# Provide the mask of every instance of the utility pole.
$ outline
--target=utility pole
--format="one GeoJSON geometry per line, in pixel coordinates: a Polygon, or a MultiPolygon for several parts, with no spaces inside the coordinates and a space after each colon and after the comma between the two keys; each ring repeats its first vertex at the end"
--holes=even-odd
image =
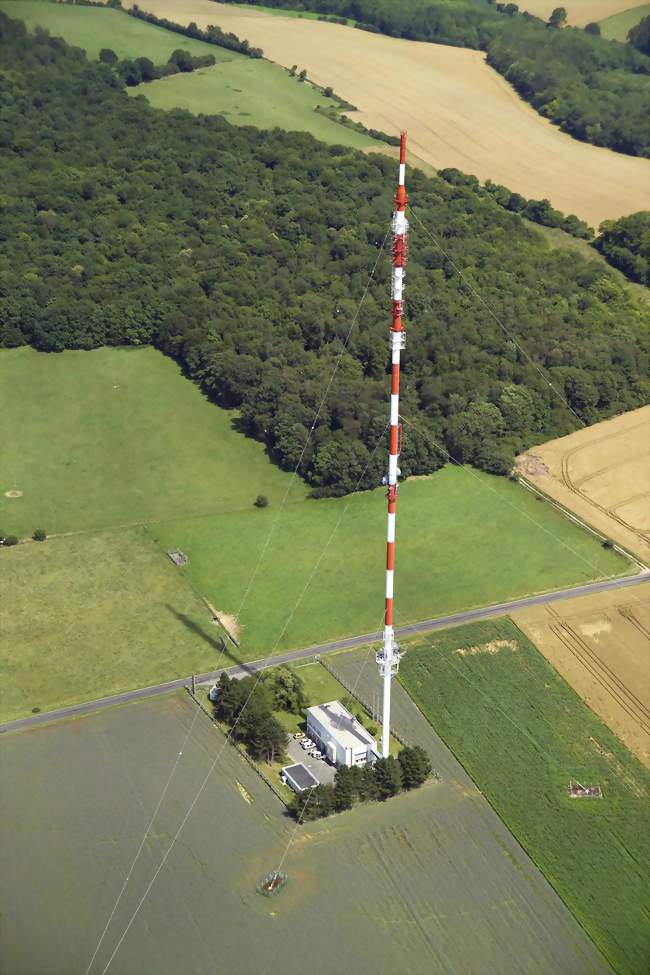
{"type": "Polygon", "coordinates": [[[398,479],[400,471],[397,465],[401,448],[402,428],[399,417],[400,357],[405,345],[405,333],[402,321],[405,267],[407,259],[408,224],[405,214],[407,199],[405,187],[406,133],[402,131],[400,139],[399,177],[392,223],[392,321],[390,330],[391,374],[389,455],[388,475],[383,479],[387,487],[387,538],[385,614],[382,649],[375,655],[383,682],[382,735],[382,757],[388,757],[390,748],[390,725],[391,681],[398,671],[401,654],[394,637],[393,606],[396,513],[398,494],[398,479]]]}

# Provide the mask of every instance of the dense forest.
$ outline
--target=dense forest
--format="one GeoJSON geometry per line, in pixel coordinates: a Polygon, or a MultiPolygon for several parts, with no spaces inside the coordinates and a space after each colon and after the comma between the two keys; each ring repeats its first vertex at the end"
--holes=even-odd
{"type": "MultiPolygon", "coordinates": [[[[175,358],[213,401],[237,410],[240,429],[264,442],[275,461],[292,470],[302,453],[300,471],[320,494],[336,494],[380,483],[384,450],[371,454],[386,425],[390,264],[387,239],[395,178],[395,160],[319,143],[307,134],[231,127],[223,118],[154,110],[142,96],[129,98],[112,68],[40,30],[29,36],[21,23],[0,15],[0,141],[3,219],[0,228],[0,345],[30,344],[42,350],[150,343],[175,358]],[[324,391],[329,391],[307,448],[302,452],[324,391]],[[374,265],[378,268],[360,305],[374,265]]],[[[598,261],[550,249],[540,235],[484,192],[408,170],[412,212],[406,312],[408,326],[402,409],[408,419],[400,465],[405,475],[431,471],[443,462],[442,444],[459,460],[505,473],[516,449],[575,428],[576,421],[549,386],[550,380],[587,423],[649,400],[650,324],[647,309],[598,261]],[[451,260],[491,306],[506,331],[462,283],[451,260]]]]}
{"type": "Polygon", "coordinates": [[[612,221],[606,221],[601,225],[600,235],[594,244],[611,264],[618,268],[631,279],[650,286],[650,211],[643,211],[612,221]]]}
{"type": "MultiPolygon", "coordinates": [[[[263,5],[316,11],[356,21],[358,26],[392,36],[472,48],[486,51],[488,63],[498,71],[541,113],[576,138],[633,155],[650,156],[650,58],[635,46],[605,39],[590,31],[567,27],[559,20],[547,24],[527,13],[520,13],[516,3],[494,4],[476,0],[453,2],[445,0],[343,0],[260,0],[263,5]]],[[[258,0],[223,0],[256,4],[258,0]]]]}

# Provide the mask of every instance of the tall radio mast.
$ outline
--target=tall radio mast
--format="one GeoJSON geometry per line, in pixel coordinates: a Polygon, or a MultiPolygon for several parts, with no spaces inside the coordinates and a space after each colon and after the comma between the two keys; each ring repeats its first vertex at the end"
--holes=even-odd
{"type": "Polygon", "coordinates": [[[399,415],[400,357],[405,344],[405,333],[402,320],[405,267],[407,259],[407,246],[408,224],[405,214],[407,199],[405,186],[406,134],[402,131],[400,139],[399,177],[392,223],[392,320],[390,332],[390,342],[392,371],[390,407],[389,461],[388,474],[384,481],[388,486],[387,497],[388,501],[385,614],[382,649],[375,655],[383,681],[382,740],[382,757],[388,757],[390,745],[390,724],[391,680],[398,671],[401,654],[394,638],[393,607],[395,532],[399,469],[397,465],[401,447],[402,431],[399,415]]]}

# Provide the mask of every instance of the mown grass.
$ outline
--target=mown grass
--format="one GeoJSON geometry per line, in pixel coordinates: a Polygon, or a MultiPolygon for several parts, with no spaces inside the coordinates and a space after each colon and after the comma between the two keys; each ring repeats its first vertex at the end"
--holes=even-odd
{"type": "MultiPolygon", "coordinates": [[[[273,504],[263,510],[251,508],[222,517],[182,519],[153,526],[163,548],[179,545],[191,558],[184,572],[218,609],[240,614],[241,648],[246,657],[262,657],[272,651],[290,649],[380,628],[384,603],[385,491],[379,489],[338,500],[308,501],[280,508],[273,504]]],[[[400,495],[395,596],[397,623],[401,624],[625,572],[628,564],[547,505],[508,480],[450,466],[429,477],[404,482],[400,495]]]]}
{"type": "Polygon", "coordinates": [[[626,42],[628,33],[630,29],[638,24],[642,19],[650,14],[650,4],[643,4],[624,11],[602,20],[599,22],[602,36],[606,38],[626,42]]]}
{"type": "Polygon", "coordinates": [[[400,681],[589,934],[618,972],[635,975],[645,972],[650,950],[650,922],[647,909],[648,869],[650,858],[649,773],[558,675],[513,623],[506,619],[453,629],[409,644],[400,672],[400,681]],[[600,784],[603,799],[570,799],[566,793],[570,778],[587,785],[600,784]],[[494,640],[516,641],[516,650],[505,647],[495,652],[458,653],[459,648],[482,647],[494,640]]]}
{"type": "MultiPolygon", "coordinates": [[[[48,534],[93,529],[211,513],[220,515],[237,508],[251,508],[258,493],[266,494],[273,506],[282,499],[291,478],[271,463],[262,446],[234,430],[232,415],[211,405],[193,384],[184,379],[177,365],[153,349],[101,349],[89,352],[68,351],[55,355],[24,348],[0,351],[0,441],[3,446],[0,479],[0,530],[29,537],[35,528],[43,527],[48,534]],[[20,499],[5,498],[6,490],[22,490],[20,499]]],[[[304,499],[307,489],[295,480],[290,500],[304,499]]]]}
{"type": "Polygon", "coordinates": [[[157,27],[113,9],[60,4],[42,0],[0,0],[0,9],[10,17],[24,21],[28,29],[32,30],[38,26],[46,28],[54,36],[61,36],[69,43],[85,50],[91,60],[97,59],[101,48],[110,48],[116,53],[119,59],[149,57],[156,65],[166,62],[173,51],[180,47],[196,56],[212,53],[217,61],[246,60],[243,55],[157,27]]]}

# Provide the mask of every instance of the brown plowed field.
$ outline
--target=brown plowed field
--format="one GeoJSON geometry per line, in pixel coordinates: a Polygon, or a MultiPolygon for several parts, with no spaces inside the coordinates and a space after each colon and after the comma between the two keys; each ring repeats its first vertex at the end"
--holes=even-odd
{"type": "Polygon", "coordinates": [[[207,0],[140,0],[141,7],[182,23],[216,24],[263,48],[266,57],[289,68],[294,64],[307,70],[309,78],[321,86],[331,85],[338,94],[360,108],[355,116],[367,126],[393,133],[404,127],[409,131],[411,161],[419,160],[436,168],[455,166],[484,180],[489,178],[531,198],[547,198],[564,213],[574,213],[596,227],[601,221],[646,208],[650,190],[650,162],[581,143],[564,134],[518,97],[513,88],[485,63],[484,55],[476,51],[395,39],[329,23],[264,14],[249,7],[223,5],[207,0]]]}
{"type": "Polygon", "coordinates": [[[650,582],[630,590],[605,592],[532,608],[513,614],[513,620],[527,635],[555,668],[593,710],[646,766],[650,769],[650,582]]]}
{"type": "Polygon", "coordinates": [[[518,467],[526,479],[597,529],[629,550],[646,563],[650,563],[650,406],[646,406],[533,448],[518,459],[518,467]]]}
{"type": "Polygon", "coordinates": [[[597,22],[621,12],[636,7],[634,0],[566,0],[561,4],[555,0],[524,0],[520,8],[547,21],[553,10],[558,6],[563,6],[567,12],[567,21],[569,25],[583,27],[590,22],[597,22]]]}

